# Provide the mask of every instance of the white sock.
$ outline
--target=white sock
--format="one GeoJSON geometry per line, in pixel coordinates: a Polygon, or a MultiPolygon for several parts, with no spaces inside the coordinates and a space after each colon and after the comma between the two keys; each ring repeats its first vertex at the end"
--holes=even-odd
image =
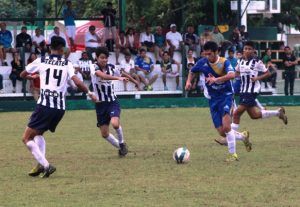
{"type": "Polygon", "coordinates": [[[120,125],[118,129],[115,129],[116,131],[119,143],[119,144],[124,143],[124,140],[122,128],[120,125]]]}
{"type": "Polygon", "coordinates": [[[38,135],[34,137],[34,141],[38,146],[40,150],[44,157],[46,153],[46,143],[44,137],[42,135],[38,135]]]}
{"type": "Polygon", "coordinates": [[[231,129],[232,129],[236,131],[238,130],[239,126],[239,124],[231,123],[231,129]]]}
{"type": "Polygon", "coordinates": [[[34,157],[38,163],[42,165],[44,168],[48,168],[49,167],[49,163],[43,155],[40,150],[38,146],[35,142],[31,140],[26,143],[27,147],[31,152],[34,157]]]}
{"type": "Polygon", "coordinates": [[[112,144],[114,147],[119,148],[119,142],[115,137],[113,134],[109,134],[109,136],[105,138],[108,142],[112,144]]]}
{"type": "Polygon", "coordinates": [[[235,134],[234,130],[229,131],[227,134],[226,132],[226,137],[228,145],[228,150],[230,154],[232,154],[236,153],[236,145],[235,134]]]}
{"type": "Polygon", "coordinates": [[[263,120],[265,118],[273,117],[274,116],[278,116],[279,115],[279,111],[277,110],[261,110],[263,120]]]}
{"type": "Polygon", "coordinates": [[[244,139],[244,138],[243,134],[239,132],[234,130],[235,135],[235,139],[238,140],[243,141],[244,139]]]}

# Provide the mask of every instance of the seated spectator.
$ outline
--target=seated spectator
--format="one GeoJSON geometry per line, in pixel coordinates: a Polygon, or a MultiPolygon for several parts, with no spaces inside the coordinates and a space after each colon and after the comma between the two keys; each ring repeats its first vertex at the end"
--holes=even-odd
{"type": "Polygon", "coordinates": [[[124,31],[120,31],[118,38],[117,36],[116,45],[116,50],[115,48],[116,54],[116,65],[119,65],[119,56],[120,52],[124,54],[130,52],[129,49],[129,44],[124,31]]]}
{"type": "Polygon", "coordinates": [[[132,29],[134,28],[128,28],[127,32],[126,33],[126,37],[128,41],[129,47],[129,51],[130,49],[131,54],[136,55],[138,54],[138,51],[140,47],[139,38],[138,34],[136,34],[134,30],[132,29]]]}
{"type": "MultiPolygon", "coordinates": [[[[31,80],[30,81],[30,92],[31,92],[33,96],[36,101],[39,99],[40,91],[40,81],[39,74],[37,73],[31,73],[33,74],[29,74],[31,75],[33,79],[31,80]]],[[[36,53],[31,53],[27,61],[27,65],[31,63],[35,60],[37,59],[37,57],[36,53]]]]}
{"type": "MultiPolygon", "coordinates": [[[[137,90],[140,90],[140,79],[136,72],[135,68],[135,64],[133,60],[131,59],[131,55],[128,51],[126,54],[125,52],[125,60],[124,58],[121,62],[121,70],[120,70],[122,75],[127,74],[129,74],[136,82],[136,86],[137,90]]],[[[127,91],[127,83],[129,82],[123,81],[124,85],[124,90],[127,91]]]]}
{"type": "MultiPolygon", "coordinates": [[[[201,50],[202,52],[202,48],[206,42],[211,41],[212,41],[212,37],[210,28],[208,27],[206,27],[203,32],[202,34],[201,32],[200,39],[200,44],[201,50]]],[[[201,53],[197,54],[198,57],[202,55],[199,54],[201,53]]]]}
{"type": "Polygon", "coordinates": [[[171,58],[173,58],[174,52],[174,51],[179,50],[181,50],[181,46],[183,41],[182,36],[179,32],[176,31],[176,24],[171,24],[170,27],[171,31],[169,31],[166,35],[167,42],[169,47],[169,54],[171,58]]]}
{"type": "MultiPolygon", "coordinates": [[[[189,49],[187,53],[186,64],[187,62],[187,74],[188,74],[192,67],[196,64],[197,60],[193,55],[194,51],[191,49],[189,49]]],[[[195,90],[198,84],[199,80],[199,75],[196,75],[192,81],[192,90],[195,90]]]]}
{"type": "Polygon", "coordinates": [[[168,89],[166,82],[166,77],[175,78],[176,82],[176,90],[180,90],[179,87],[179,77],[180,67],[180,63],[170,58],[169,54],[166,50],[163,54],[163,58],[161,62],[162,77],[164,86],[164,90],[168,90],[168,89]],[[172,64],[176,64],[177,68],[174,72],[174,69],[173,71],[172,64]]]}
{"type": "Polygon", "coordinates": [[[0,58],[2,66],[6,66],[8,65],[6,59],[6,53],[9,52],[15,52],[15,50],[16,49],[12,48],[12,42],[13,38],[12,37],[12,33],[8,30],[6,30],[6,25],[3,21],[0,25],[1,30],[0,31],[0,58]]]}
{"type": "Polygon", "coordinates": [[[146,31],[140,34],[140,42],[143,48],[144,47],[147,51],[152,52],[154,51],[154,43],[155,41],[154,36],[151,32],[151,26],[147,26],[146,31]]]}
{"type": "Polygon", "coordinates": [[[3,94],[4,93],[3,86],[3,77],[0,73],[0,94],[3,94]]]}
{"type": "MultiPolygon", "coordinates": [[[[69,79],[68,82],[67,92],[71,95],[72,98],[74,98],[75,94],[80,93],[82,93],[83,96],[85,94],[83,93],[82,92],[76,85],[73,80],[69,79]]],[[[77,67],[74,72],[77,77],[80,81],[83,81],[83,78],[80,72],[78,71],[81,70],[77,67]]]]}
{"type": "Polygon", "coordinates": [[[185,50],[187,55],[188,50],[191,49],[195,51],[198,56],[200,54],[200,50],[199,39],[197,35],[193,32],[195,31],[193,26],[191,25],[190,24],[187,28],[187,32],[183,35],[183,40],[185,44],[185,50]]]}
{"type": "Polygon", "coordinates": [[[212,37],[212,41],[216,42],[217,43],[220,48],[225,40],[224,37],[220,31],[218,27],[219,26],[215,26],[212,35],[211,33],[212,37]]]}
{"type": "Polygon", "coordinates": [[[272,88],[276,88],[277,71],[277,67],[274,63],[273,65],[271,57],[272,52],[270,48],[268,48],[267,47],[265,56],[263,58],[263,62],[270,72],[271,74],[271,76],[263,80],[264,84],[265,84],[265,88],[268,88],[268,86],[267,82],[270,82],[272,87],[272,88]]]}
{"type": "Polygon", "coordinates": [[[77,64],[74,64],[75,69],[76,68],[78,68],[78,72],[81,73],[83,80],[91,80],[90,71],[90,65],[91,65],[93,61],[90,59],[89,58],[87,52],[83,51],[81,55],[81,57],[78,61],[77,64]]]}
{"type": "Polygon", "coordinates": [[[135,61],[135,67],[138,75],[141,81],[145,85],[144,90],[153,90],[152,84],[155,82],[158,77],[158,74],[156,74],[153,72],[154,66],[152,61],[151,58],[146,55],[146,50],[142,48],[141,50],[140,48],[140,56],[137,57],[135,61]]]}
{"type": "Polygon", "coordinates": [[[32,45],[33,43],[32,49],[34,53],[39,54],[43,54],[43,56],[46,52],[47,48],[46,49],[46,44],[44,36],[41,34],[41,30],[40,28],[36,28],[35,30],[35,34],[32,38],[32,45]]]}
{"type": "Polygon", "coordinates": [[[94,60],[93,59],[92,53],[96,52],[97,48],[99,47],[101,43],[101,39],[96,33],[96,29],[94,25],[92,25],[89,27],[89,31],[85,34],[85,45],[87,54],[90,60],[94,60]]]}
{"type": "Polygon", "coordinates": [[[65,58],[68,58],[70,54],[70,51],[67,39],[64,33],[62,31],[61,33],[59,27],[55,26],[57,27],[54,27],[54,31],[49,35],[48,40],[48,45],[52,44],[51,43],[51,40],[53,36],[58,36],[64,39],[66,43],[65,52],[64,51],[65,55],[65,58]]]}
{"type": "Polygon", "coordinates": [[[156,63],[158,63],[159,65],[160,61],[159,60],[161,59],[162,55],[165,50],[166,46],[166,37],[163,33],[162,28],[161,26],[157,26],[156,29],[156,33],[154,35],[155,42],[155,46],[153,47],[155,47],[154,51],[155,49],[155,53],[156,63]]]}
{"type": "MultiPolygon", "coordinates": [[[[23,63],[19,56],[19,53],[15,52],[14,54],[13,52],[13,60],[11,62],[12,70],[10,75],[9,76],[12,82],[13,88],[12,92],[15,93],[16,91],[16,82],[17,80],[22,81],[24,80],[20,77],[20,74],[24,69],[23,63]]],[[[22,88],[23,93],[25,89],[26,88],[22,88]]]]}
{"type": "Polygon", "coordinates": [[[235,51],[237,50],[241,50],[243,46],[243,44],[240,32],[238,27],[235,27],[231,35],[230,40],[233,46],[233,50],[235,51]]]}
{"type": "Polygon", "coordinates": [[[25,26],[24,25],[21,29],[21,33],[19,33],[16,37],[16,48],[24,48],[25,50],[25,52],[31,52],[32,42],[31,36],[28,34],[27,33],[27,27],[25,26]]]}

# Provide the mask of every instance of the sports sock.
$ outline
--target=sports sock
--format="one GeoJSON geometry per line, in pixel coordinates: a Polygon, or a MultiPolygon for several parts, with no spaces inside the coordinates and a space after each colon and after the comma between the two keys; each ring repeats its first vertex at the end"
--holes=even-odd
{"type": "Polygon", "coordinates": [[[239,124],[231,123],[231,128],[236,131],[238,130],[239,126],[239,124]]]}
{"type": "Polygon", "coordinates": [[[234,130],[229,131],[227,134],[226,132],[226,137],[228,145],[228,150],[230,154],[232,154],[236,153],[236,145],[235,134],[234,130]]]}
{"type": "Polygon", "coordinates": [[[44,156],[45,156],[46,150],[46,143],[44,137],[42,135],[38,135],[34,137],[34,141],[38,146],[40,150],[43,155],[44,156]]]}
{"type": "Polygon", "coordinates": [[[274,116],[278,116],[279,115],[279,111],[277,110],[261,110],[263,120],[265,118],[273,117],[274,116]]]}
{"type": "Polygon", "coordinates": [[[109,136],[105,138],[108,142],[112,144],[114,147],[119,148],[119,142],[115,137],[113,134],[109,134],[109,136]]]}
{"type": "Polygon", "coordinates": [[[118,129],[115,129],[117,134],[118,140],[120,144],[124,143],[123,131],[121,126],[120,125],[118,129]]]}
{"type": "Polygon", "coordinates": [[[38,146],[34,141],[31,140],[26,143],[27,147],[31,152],[34,157],[38,163],[42,165],[44,168],[48,168],[49,167],[49,163],[43,155],[40,150],[38,146]]]}
{"type": "Polygon", "coordinates": [[[239,132],[234,130],[235,135],[235,139],[238,140],[243,141],[244,139],[244,138],[243,134],[239,132]]]}

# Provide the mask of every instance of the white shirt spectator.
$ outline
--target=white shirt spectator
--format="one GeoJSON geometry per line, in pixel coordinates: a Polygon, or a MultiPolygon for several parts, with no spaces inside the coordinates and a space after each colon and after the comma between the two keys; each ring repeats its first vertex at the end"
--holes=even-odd
{"type": "Polygon", "coordinates": [[[153,42],[154,43],[155,42],[154,37],[154,35],[150,33],[148,36],[146,32],[143,32],[142,34],[141,32],[140,41],[142,43],[146,41],[149,42],[153,42]]]}
{"type": "Polygon", "coordinates": [[[135,65],[134,61],[131,59],[130,60],[128,63],[124,58],[121,62],[121,69],[123,69],[126,73],[130,73],[130,70],[133,69],[134,69],[135,65]]]}
{"type": "Polygon", "coordinates": [[[36,42],[38,45],[45,40],[44,36],[42,35],[36,36],[36,35],[32,37],[32,42],[36,42]]]}
{"type": "Polygon", "coordinates": [[[89,40],[93,40],[98,41],[97,36],[96,34],[92,35],[89,31],[85,34],[85,47],[88,47],[95,48],[99,47],[99,43],[97,42],[89,42],[89,40]]]}
{"type": "Polygon", "coordinates": [[[183,40],[181,34],[179,32],[175,32],[169,31],[166,35],[166,39],[170,41],[175,47],[177,49],[179,48],[180,44],[180,42],[184,41],[183,40]]]}
{"type": "Polygon", "coordinates": [[[49,46],[51,43],[51,39],[53,36],[57,36],[61,37],[65,40],[66,44],[66,48],[69,48],[68,42],[66,37],[64,33],[60,32],[59,31],[59,35],[58,35],[54,32],[53,32],[49,35],[48,42],[49,46]]]}

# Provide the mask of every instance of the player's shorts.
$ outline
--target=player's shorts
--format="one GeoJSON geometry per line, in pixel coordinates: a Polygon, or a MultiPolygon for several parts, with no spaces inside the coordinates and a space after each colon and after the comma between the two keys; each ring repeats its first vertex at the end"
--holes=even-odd
{"type": "Polygon", "coordinates": [[[41,132],[46,132],[44,131],[50,130],[51,132],[55,132],[55,130],[58,124],[64,115],[65,111],[60,109],[50,108],[39,104],[37,105],[36,106],[35,110],[32,114],[29,120],[29,122],[27,126],[33,129],[37,130],[41,132]]]}
{"type": "Polygon", "coordinates": [[[209,103],[211,115],[215,128],[222,126],[222,119],[225,114],[230,114],[231,106],[232,108],[233,99],[233,95],[225,95],[217,98],[213,98],[209,99],[209,103]]]}
{"type": "Polygon", "coordinates": [[[112,102],[104,102],[96,103],[95,108],[96,108],[97,122],[97,127],[99,127],[103,125],[109,125],[110,121],[112,117],[120,117],[121,109],[118,101],[116,100],[112,102]]]}
{"type": "Polygon", "coordinates": [[[240,96],[239,104],[242,105],[246,106],[247,107],[252,107],[257,106],[257,103],[255,99],[257,98],[257,93],[241,93],[240,96]]]}
{"type": "Polygon", "coordinates": [[[66,32],[68,37],[73,39],[74,40],[75,40],[76,30],[76,26],[75,25],[73,26],[66,26],[66,32]]]}

